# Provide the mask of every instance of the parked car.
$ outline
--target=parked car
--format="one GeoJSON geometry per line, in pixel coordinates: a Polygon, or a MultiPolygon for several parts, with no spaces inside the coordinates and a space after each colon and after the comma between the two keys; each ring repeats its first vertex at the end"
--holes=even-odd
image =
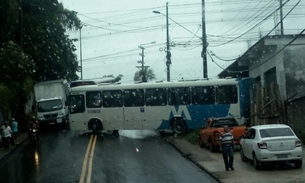
{"type": "Polygon", "coordinates": [[[246,126],[240,126],[234,117],[224,117],[222,118],[212,118],[208,119],[204,128],[199,131],[199,143],[200,147],[204,147],[204,146],[209,148],[211,152],[215,151],[220,149],[220,143],[219,138],[221,134],[222,134],[224,130],[224,126],[228,126],[230,128],[234,138],[235,145],[239,145],[240,143],[240,138],[245,134],[247,130],[246,126]]]}
{"type": "Polygon", "coordinates": [[[282,124],[272,124],[268,125],[263,125],[253,126],[248,130],[246,134],[241,140],[240,155],[242,160],[245,161],[252,160],[255,169],[259,169],[263,167],[266,163],[283,162],[287,162],[294,163],[296,168],[300,168],[302,165],[302,143],[289,126],[282,124]]]}

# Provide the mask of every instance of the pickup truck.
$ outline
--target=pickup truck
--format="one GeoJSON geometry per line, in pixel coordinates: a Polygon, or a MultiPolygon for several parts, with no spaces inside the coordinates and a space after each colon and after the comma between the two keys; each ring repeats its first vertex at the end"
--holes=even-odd
{"type": "Polygon", "coordinates": [[[224,126],[228,126],[230,128],[234,138],[235,145],[240,145],[240,138],[245,134],[247,130],[247,126],[240,126],[234,117],[225,117],[223,118],[209,118],[206,123],[204,128],[200,129],[199,134],[199,143],[200,147],[205,147],[209,148],[211,152],[213,152],[217,150],[220,150],[220,143],[219,138],[221,134],[222,134],[224,130],[224,126]]]}

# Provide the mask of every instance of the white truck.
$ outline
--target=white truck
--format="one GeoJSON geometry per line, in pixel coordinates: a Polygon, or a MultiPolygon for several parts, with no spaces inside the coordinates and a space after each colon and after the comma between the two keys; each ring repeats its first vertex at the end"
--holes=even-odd
{"type": "Polygon", "coordinates": [[[63,121],[68,123],[68,112],[67,101],[68,89],[66,80],[50,80],[52,81],[47,81],[38,83],[34,86],[34,90],[36,103],[37,114],[37,118],[40,123],[41,126],[50,125],[61,125],[63,121]]]}

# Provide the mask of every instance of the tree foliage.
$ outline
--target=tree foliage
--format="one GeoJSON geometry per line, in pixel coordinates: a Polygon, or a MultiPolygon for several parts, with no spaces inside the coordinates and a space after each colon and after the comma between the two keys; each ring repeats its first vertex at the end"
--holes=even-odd
{"type": "Polygon", "coordinates": [[[36,71],[37,69],[35,80],[40,81],[57,79],[61,78],[65,78],[69,80],[73,80],[78,79],[76,72],[78,64],[74,52],[76,49],[71,39],[65,34],[67,30],[79,29],[80,25],[80,21],[77,17],[77,13],[73,11],[70,11],[64,8],[61,3],[58,3],[57,0],[22,0],[23,18],[23,35],[24,51],[30,54],[36,62],[36,71]]]}
{"type": "Polygon", "coordinates": [[[144,67],[143,71],[142,69],[141,69],[137,71],[136,72],[134,75],[134,81],[143,81],[145,82],[150,81],[156,78],[156,75],[155,75],[153,70],[148,68],[149,67],[144,67]]]}
{"type": "Polygon", "coordinates": [[[76,74],[78,63],[75,53],[76,49],[73,43],[74,40],[70,39],[66,32],[68,30],[78,30],[81,24],[76,12],[65,9],[62,4],[55,0],[0,0],[0,65],[0,111],[19,108],[18,109],[23,113],[23,106],[27,101],[28,97],[33,90],[34,84],[41,81],[50,80],[61,78],[61,79],[74,80],[79,79],[76,74]]]}

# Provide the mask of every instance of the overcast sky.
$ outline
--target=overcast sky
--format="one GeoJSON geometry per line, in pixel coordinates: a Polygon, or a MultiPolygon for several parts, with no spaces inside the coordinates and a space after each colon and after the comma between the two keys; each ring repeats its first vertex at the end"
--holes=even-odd
{"type": "MultiPolygon", "coordinates": [[[[161,51],[166,47],[166,17],[160,14],[155,14],[151,11],[156,10],[164,14],[166,13],[165,6],[167,1],[159,0],[115,0],[88,0],[84,1],[66,0],[60,0],[66,9],[76,11],[84,26],[81,32],[82,42],[83,78],[87,79],[100,77],[111,74],[115,76],[123,74],[122,82],[131,82],[139,64],[141,49],[137,47],[142,44],[145,49],[145,64],[154,70],[158,80],[166,79],[165,51],[161,51]]],[[[237,57],[245,52],[247,48],[258,40],[260,30],[264,36],[271,30],[279,19],[272,16],[260,24],[259,23],[280,6],[278,0],[206,0],[206,28],[208,44],[208,51],[216,55],[213,61],[208,55],[208,78],[216,78],[219,73],[232,62],[224,61],[219,59],[229,60],[237,57]],[[239,35],[244,35],[235,40],[239,35]]],[[[201,25],[202,15],[201,0],[174,0],[169,2],[169,27],[172,57],[171,74],[171,79],[176,80],[182,78],[203,78],[203,62],[200,55],[202,50],[202,29],[201,25]]],[[[304,21],[303,10],[305,5],[302,1],[298,6],[284,21],[285,33],[292,33],[297,34],[305,27],[294,22],[304,21]]],[[[284,7],[284,15],[299,1],[291,0],[284,7]]],[[[80,32],[69,32],[71,38],[80,38],[80,32]]],[[[76,42],[78,60],[80,60],[80,44],[76,42]]]]}

